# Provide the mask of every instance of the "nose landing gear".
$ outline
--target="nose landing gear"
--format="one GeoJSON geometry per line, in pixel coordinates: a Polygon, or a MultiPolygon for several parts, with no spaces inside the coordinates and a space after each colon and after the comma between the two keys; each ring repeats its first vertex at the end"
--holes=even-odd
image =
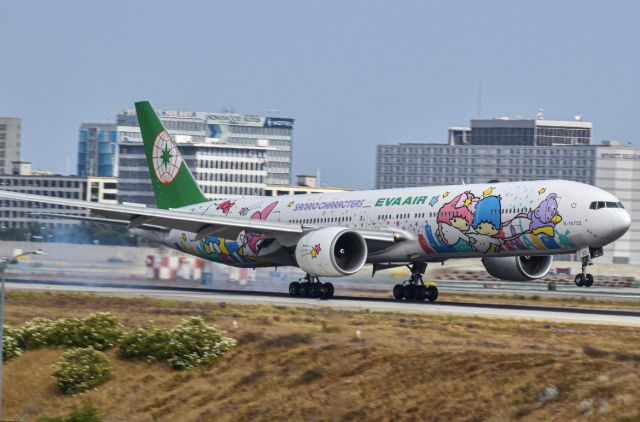
{"type": "Polygon", "coordinates": [[[574,281],[577,287],[591,287],[594,282],[594,277],[590,274],[586,273],[587,266],[593,265],[590,255],[587,255],[582,258],[582,262],[581,273],[576,275],[574,281]]]}
{"type": "Polygon", "coordinates": [[[326,299],[332,298],[334,294],[334,288],[331,282],[324,283],[320,282],[319,277],[307,275],[303,278],[289,284],[289,294],[293,297],[306,297],[326,299]]]}
{"type": "Polygon", "coordinates": [[[438,296],[438,292],[437,285],[432,282],[425,283],[422,278],[427,266],[427,263],[415,263],[410,266],[411,274],[410,278],[401,284],[394,285],[393,296],[397,300],[407,299],[405,300],[422,301],[426,300],[433,302],[437,300],[438,296]]]}

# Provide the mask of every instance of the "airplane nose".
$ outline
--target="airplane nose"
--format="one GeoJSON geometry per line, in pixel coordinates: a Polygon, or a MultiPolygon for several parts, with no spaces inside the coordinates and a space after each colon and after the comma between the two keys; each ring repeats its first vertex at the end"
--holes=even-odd
{"type": "Polygon", "coordinates": [[[631,223],[631,218],[629,214],[626,210],[620,210],[611,216],[611,227],[612,231],[611,234],[611,238],[617,239],[625,234],[630,227],[631,223]]]}

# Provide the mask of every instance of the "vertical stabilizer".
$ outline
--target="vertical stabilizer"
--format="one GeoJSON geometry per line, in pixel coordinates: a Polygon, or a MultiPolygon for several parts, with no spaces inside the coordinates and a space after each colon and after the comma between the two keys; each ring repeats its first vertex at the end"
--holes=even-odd
{"type": "Polygon", "coordinates": [[[144,144],[147,163],[155,195],[157,207],[162,209],[177,208],[207,201],[183,159],[178,149],[159,119],[148,100],[135,103],[136,110],[144,144]]]}

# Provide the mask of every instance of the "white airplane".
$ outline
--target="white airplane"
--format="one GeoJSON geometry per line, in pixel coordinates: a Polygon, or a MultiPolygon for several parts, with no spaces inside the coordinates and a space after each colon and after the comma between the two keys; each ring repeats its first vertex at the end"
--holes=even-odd
{"type": "MultiPolygon", "coordinates": [[[[145,147],[147,161],[158,209],[128,205],[112,205],[76,200],[0,191],[0,198],[28,201],[90,209],[90,216],[72,218],[88,221],[124,225],[142,235],[168,246],[204,259],[238,267],[264,267],[297,266],[307,274],[305,278],[289,284],[290,296],[333,297],[333,284],[320,282],[319,277],[340,277],[357,273],[366,264],[372,264],[374,271],[407,265],[411,271],[411,278],[393,288],[393,296],[397,299],[436,301],[438,294],[437,286],[421,280],[428,264],[458,258],[480,257],[487,271],[496,278],[514,281],[526,281],[541,278],[549,271],[554,255],[585,251],[582,263],[582,272],[575,277],[575,285],[590,287],[595,279],[585,271],[592,258],[603,255],[603,247],[621,237],[630,227],[630,216],[616,197],[596,187],[570,181],[552,180],[505,183],[493,182],[478,184],[267,197],[246,197],[209,201],[203,195],[180,153],[148,101],[135,103],[145,147]]],[[[35,213],[37,215],[70,218],[67,214],[35,213]]]]}

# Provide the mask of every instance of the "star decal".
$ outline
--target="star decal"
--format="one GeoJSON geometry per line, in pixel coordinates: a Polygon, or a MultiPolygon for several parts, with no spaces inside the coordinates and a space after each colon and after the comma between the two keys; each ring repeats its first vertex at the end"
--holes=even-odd
{"type": "Polygon", "coordinates": [[[171,158],[173,157],[167,143],[165,143],[164,148],[160,157],[162,161],[163,166],[166,168],[171,162],[171,158]]]}
{"type": "Polygon", "coordinates": [[[312,258],[316,258],[320,252],[321,251],[321,247],[320,244],[316,244],[311,250],[310,253],[312,257],[312,258]]]}
{"type": "Polygon", "coordinates": [[[542,187],[544,188],[542,188],[538,190],[538,194],[541,195],[546,191],[546,188],[542,187]]]}
{"type": "Polygon", "coordinates": [[[485,197],[491,195],[495,187],[489,187],[483,191],[483,197],[485,197]]]}

